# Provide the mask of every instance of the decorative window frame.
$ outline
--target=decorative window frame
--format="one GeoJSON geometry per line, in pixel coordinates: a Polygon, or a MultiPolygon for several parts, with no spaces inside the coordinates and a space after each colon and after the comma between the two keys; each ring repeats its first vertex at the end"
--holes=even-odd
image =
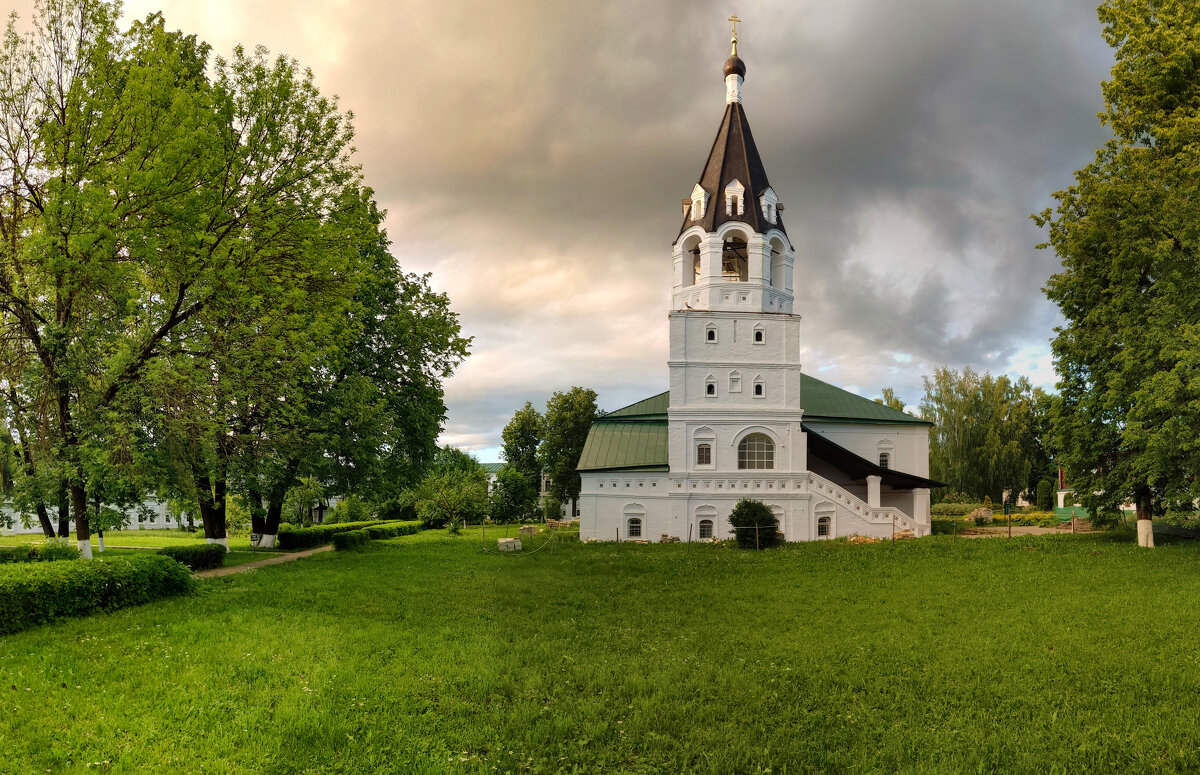
{"type": "Polygon", "coordinates": [[[719,338],[718,325],[711,323],[706,325],[705,330],[705,341],[711,344],[715,344],[719,342],[719,338]]]}
{"type": "Polygon", "coordinates": [[[880,439],[876,446],[877,461],[880,468],[885,468],[890,470],[894,470],[896,458],[895,451],[895,444],[889,439],[880,439]],[[887,455],[887,465],[884,464],[884,456],[887,455]]]}
{"type": "Polygon", "coordinates": [[[704,217],[709,197],[709,193],[697,183],[693,189],[690,198],[692,202],[691,209],[692,220],[699,220],[704,217]]]}
{"type": "Polygon", "coordinates": [[[768,187],[759,197],[759,202],[763,218],[769,223],[776,224],[778,215],[778,197],[772,188],[768,187]]]}
{"type": "Polygon", "coordinates": [[[702,426],[692,431],[692,438],[693,460],[695,467],[709,469],[715,467],[715,457],[716,435],[713,429],[707,426],[702,426]],[[708,446],[709,450],[709,463],[704,463],[700,462],[699,455],[699,448],[702,446],[708,446]]]}
{"type": "Polygon", "coordinates": [[[753,382],[753,397],[757,399],[762,399],[766,397],[765,385],[765,381],[761,375],[755,375],[753,382]]]}
{"type": "Polygon", "coordinates": [[[753,344],[757,345],[761,345],[765,344],[765,326],[759,322],[753,327],[752,340],[753,344]]]}
{"type": "Polygon", "coordinates": [[[713,398],[717,397],[717,382],[714,376],[710,374],[705,379],[704,395],[709,398],[713,398]]]}
{"type": "Polygon", "coordinates": [[[733,179],[724,189],[725,203],[725,213],[727,216],[744,215],[745,199],[745,188],[737,179],[733,179]]]}
{"type": "Polygon", "coordinates": [[[729,375],[729,393],[740,393],[742,390],[742,376],[740,372],[734,369],[729,375]]]}

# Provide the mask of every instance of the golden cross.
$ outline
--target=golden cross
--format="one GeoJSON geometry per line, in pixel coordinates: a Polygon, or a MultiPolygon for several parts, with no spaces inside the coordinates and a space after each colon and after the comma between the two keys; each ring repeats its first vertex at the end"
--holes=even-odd
{"type": "Polygon", "coordinates": [[[737,24],[743,21],[734,14],[728,19],[732,24],[732,34],[736,39],[737,33],[737,24]]]}

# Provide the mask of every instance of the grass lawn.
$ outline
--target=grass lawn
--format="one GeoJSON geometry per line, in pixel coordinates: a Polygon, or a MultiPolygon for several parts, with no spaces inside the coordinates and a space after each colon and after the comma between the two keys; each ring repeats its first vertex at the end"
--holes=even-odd
{"type": "Polygon", "coordinates": [[[40,628],[0,640],[0,681],[8,700],[0,717],[0,772],[638,772],[1172,772],[1200,770],[1200,542],[1166,542],[1152,552],[1104,534],[968,541],[946,537],[859,546],[834,542],[747,553],[723,546],[556,543],[524,557],[481,552],[477,530],[454,538],[439,531],[388,541],[362,552],[334,553],[202,583],[199,595],[40,628]]]}

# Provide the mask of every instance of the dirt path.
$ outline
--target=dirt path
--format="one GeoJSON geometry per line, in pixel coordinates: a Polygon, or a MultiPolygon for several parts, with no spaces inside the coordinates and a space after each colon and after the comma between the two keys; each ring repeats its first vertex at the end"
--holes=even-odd
{"type": "Polygon", "coordinates": [[[262,567],[284,563],[310,556],[317,553],[330,551],[334,548],[330,545],[292,553],[277,555],[266,559],[240,565],[213,569],[195,573],[194,575],[199,578],[219,577],[258,569],[262,567]]]}
{"type": "MultiPolygon", "coordinates": [[[[1070,529],[1040,527],[1036,526],[1021,526],[1013,525],[1012,530],[1013,537],[1020,536],[1058,534],[1071,534],[1070,529]]],[[[1008,527],[993,527],[983,529],[976,527],[970,530],[981,532],[960,533],[960,538],[1008,537],[1008,527]]],[[[1087,528],[1077,526],[1076,533],[1094,532],[1089,525],[1087,528]]]]}

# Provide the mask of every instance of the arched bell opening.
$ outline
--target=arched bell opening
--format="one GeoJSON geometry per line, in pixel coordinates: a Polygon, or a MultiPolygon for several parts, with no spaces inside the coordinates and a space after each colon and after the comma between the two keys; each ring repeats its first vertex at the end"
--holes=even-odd
{"type": "Polygon", "coordinates": [[[744,282],[748,280],[749,267],[747,241],[744,235],[738,232],[729,232],[723,241],[722,256],[722,280],[727,281],[733,281],[744,282]]]}
{"type": "Polygon", "coordinates": [[[689,286],[697,284],[701,278],[701,238],[696,234],[686,240],[683,245],[684,275],[683,279],[684,285],[689,286]]]}

